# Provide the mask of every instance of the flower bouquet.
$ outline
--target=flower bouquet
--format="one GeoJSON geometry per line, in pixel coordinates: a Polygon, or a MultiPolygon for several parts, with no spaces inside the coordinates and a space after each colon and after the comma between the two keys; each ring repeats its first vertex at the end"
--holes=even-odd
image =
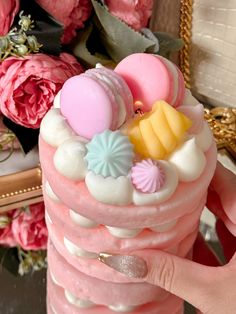
{"type": "Polygon", "coordinates": [[[127,55],[137,52],[144,52],[162,55],[168,57],[172,51],[177,51],[183,46],[182,40],[173,38],[166,34],[160,32],[153,33],[147,26],[152,13],[153,0],[106,0],[102,1],[96,0],[37,0],[33,1],[21,0],[1,0],[0,5],[0,16],[1,20],[0,31],[0,214],[0,243],[3,247],[0,251],[1,262],[8,268],[8,262],[7,258],[10,246],[15,254],[19,273],[24,274],[32,269],[37,270],[46,265],[45,254],[47,235],[44,217],[44,202],[36,203],[42,200],[40,168],[38,162],[37,146],[40,123],[47,112],[57,101],[57,94],[66,80],[70,77],[81,73],[88,68],[93,67],[98,63],[112,67],[127,55]],[[9,165],[14,169],[9,171],[9,165]]]}

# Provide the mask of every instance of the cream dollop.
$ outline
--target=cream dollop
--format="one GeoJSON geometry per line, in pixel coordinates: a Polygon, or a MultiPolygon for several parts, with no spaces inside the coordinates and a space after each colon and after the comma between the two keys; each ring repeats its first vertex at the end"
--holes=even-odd
{"type": "Polygon", "coordinates": [[[185,95],[182,105],[185,106],[194,106],[200,103],[199,102],[195,97],[194,97],[189,89],[186,89],[185,91],[185,95]]]}
{"type": "Polygon", "coordinates": [[[203,126],[201,132],[195,135],[197,145],[205,152],[209,149],[212,143],[213,139],[212,131],[211,131],[209,126],[208,125],[206,121],[203,124],[203,126]]]}
{"type": "Polygon", "coordinates": [[[61,202],[59,198],[57,196],[53,191],[48,181],[46,181],[45,186],[45,191],[47,195],[48,195],[50,199],[57,203],[60,203],[61,202]]]}
{"type": "Polygon", "coordinates": [[[136,310],[138,306],[126,305],[118,304],[120,305],[112,305],[108,306],[109,308],[110,309],[116,312],[123,313],[131,312],[135,310],[135,308],[136,310]]]}
{"type": "Polygon", "coordinates": [[[133,187],[131,182],[129,178],[124,176],[119,176],[121,177],[115,178],[110,176],[105,178],[101,175],[97,175],[90,171],[85,177],[85,181],[88,189],[90,193],[95,199],[99,201],[107,204],[118,205],[127,205],[132,203],[132,195],[133,187]]]}
{"type": "Polygon", "coordinates": [[[77,213],[73,210],[70,209],[69,212],[71,220],[76,224],[77,224],[82,227],[87,228],[93,228],[99,225],[94,221],[83,216],[77,213]]]}
{"type": "Polygon", "coordinates": [[[87,251],[79,247],[65,237],[64,238],[64,244],[66,248],[69,252],[70,253],[75,256],[80,257],[92,259],[96,259],[98,256],[98,254],[96,253],[87,251]]]}
{"type": "Polygon", "coordinates": [[[162,168],[165,175],[165,181],[161,188],[157,191],[158,192],[147,194],[149,193],[144,193],[140,192],[135,189],[134,188],[133,195],[133,201],[135,205],[142,205],[155,204],[166,201],[166,200],[170,198],[175,191],[177,187],[178,183],[178,176],[177,172],[175,168],[172,164],[167,161],[162,160],[158,160],[158,162],[162,168]]]}
{"type": "Polygon", "coordinates": [[[93,301],[80,299],[73,295],[70,291],[66,290],[65,291],[65,296],[68,302],[79,308],[83,308],[85,309],[90,308],[96,305],[94,304],[96,303],[91,302],[93,301]]]}
{"type": "Polygon", "coordinates": [[[83,180],[87,172],[87,163],[84,158],[86,154],[87,150],[85,144],[81,142],[81,138],[77,137],[72,137],[60,145],[57,149],[54,155],[53,161],[55,167],[59,173],[68,178],[72,180],[83,180]]]}
{"type": "Polygon", "coordinates": [[[114,236],[118,238],[132,238],[138,235],[143,229],[129,229],[121,228],[106,226],[106,227],[110,233],[114,236]]]}
{"type": "Polygon", "coordinates": [[[185,142],[178,148],[173,152],[169,158],[169,162],[173,164],[176,167],[180,181],[188,182],[196,180],[201,174],[203,171],[205,167],[206,163],[206,159],[204,154],[200,148],[198,146],[194,137],[185,142]]]}
{"type": "Polygon", "coordinates": [[[40,128],[40,134],[45,142],[54,147],[58,147],[60,145],[65,141],[75,135],[73,131],[68,124],[66,120],[60,113],[60,109],[56,108],[49,110],[42,120],[40,128]]]}

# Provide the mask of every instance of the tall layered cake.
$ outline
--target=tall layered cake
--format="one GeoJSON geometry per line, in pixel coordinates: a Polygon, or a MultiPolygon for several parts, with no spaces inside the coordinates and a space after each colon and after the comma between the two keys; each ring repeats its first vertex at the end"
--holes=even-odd
{"type": "Polygon", "coordinates": [[[113,314],[117,312],[134,314],[183,314],[183,301],[161,289],[137,279],[129,278],[100,262],[98,257],[100,252],[128,255],[142,248],[144,256],[146,249],[163,250],[182,257],[190,257],[192,247],[198,231],[199,219],[205,203],[207,190],[215,169],[216,161],[216,149],[210,129],[205,121],[203,108],[185,87],[182,75],[176,66],[166,59],[148,54],[134,54],[121,61],[114,70],[106,69],[100,65],[66,81],[60,92],[55,99],[54,106],[43,119],[40,132],[40,157],[44,180],[44,196],[46,207],[46,219],[49,232],[48,257],[47,305],[49,314],[113,314]]]}

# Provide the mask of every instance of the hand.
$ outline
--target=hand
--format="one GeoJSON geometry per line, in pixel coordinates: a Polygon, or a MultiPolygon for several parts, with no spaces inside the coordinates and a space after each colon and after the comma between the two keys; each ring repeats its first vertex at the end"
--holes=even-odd
{"type": "MultiPolygon", "coordinates": [[[[145,261],[142,257],[142,251],[134,252],[132,256],[125,256],[113,255],[102,257],[101,260],[109,266],[131,277],[141,278],[145,281],[155,285],[157,285],[187,301],[205,314],[229,314],[236,313],[236,254],[234,255],[236,244],[236,239],[227,230],[222,222],[236,235],[236,176],[219,164],[218,164],[214,177],[210,186],[210,190],[207,205],[221,220],[217,223],[217,228],[222,244],[226,245],[225,250],[227,257],[232,257],[228,264],[224,266],[212,267],[204,265],[185,259],[177,257],[165,252],[154,250],[145,250],[145,261]]],[[[207,247],[202,238],[199,235],[195,245],[194,260],[203,263],[208,261],[208,265],[219,265],[219,263],[214,255],[207,247]]]]}

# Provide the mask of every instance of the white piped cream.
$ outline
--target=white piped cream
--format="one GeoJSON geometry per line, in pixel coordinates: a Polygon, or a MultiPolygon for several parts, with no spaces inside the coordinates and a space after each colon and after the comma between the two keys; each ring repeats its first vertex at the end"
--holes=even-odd
{"type": "Polygon", "coordinates": [[[116,312],[125,313],[133,311],[137,308],[137,306],[133,306],[118,304],[120,305],[112,305],[108,306],[109,308],[110,309],[116,312]]]}
{"type": "Polygon", "coordinates": [[[132,238],[138,235],[143,229],[129,229],[121,228],[106,226],[106,227],[111,234],[116,237],[121,238],[132,238]]]}
{"type": "Polygon", "coordinates": [[[70,209],[69,212],[71,220],[75,223],[81,226],[81,227],[88,228],[93,228],[98,226],[98,224],[94,221],[87,218],[81,215],[70,209]]]}
{"type": "Polygon", "coordinates": [[[75,296],[70,292],[67,290],[65,290],[65,296],[68,302],[79,308],[85,309],[93,307],[95,305],[92,301],[88,300],[86,300],[80,299],[75,296]]]}
{"type": "Polygon", "coordinates": [[[90,252],[83,249],[79,247],[73,243],[65,237],[64,238],[64,244],[66,248],[69,252],[70,253],[75,256],[80,257],[92,259],[96,259],[98,256],[98,254],[96,253],[90,252]]]}
{"type": "Polygon", "coordinates": [[[48,181],[46,181],[45,186],[45,190],[46,194],[50,197],[49,198],[53,200],[54,202],[58,203],[62,202],[60,200],[53,191],[48,181]]]}

